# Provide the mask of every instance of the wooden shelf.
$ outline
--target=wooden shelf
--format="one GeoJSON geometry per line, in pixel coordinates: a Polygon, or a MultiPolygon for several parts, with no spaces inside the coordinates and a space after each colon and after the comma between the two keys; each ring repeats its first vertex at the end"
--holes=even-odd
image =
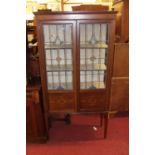
{"type": "Polygon", "coordinates": [[[101,42],[94,44],[86,43],[82,43],[80,44],[80,48],[100,48],[98,49],[102,48],[100,49],[107,48],[108,48],[108,45],[104,43],[99,43],[101,42]]]}
{"type": "Polygon", "coordinates": [[[72,65],[47,65],[46,67],[46,71],[52,72],[57,71],[72,71],[72,65]]]}
{"type": "Polygon", "coordinates": [[[86,70],[90,71],[88,70],[97,71],[102,71],[107,69],[106,65],[104,64],[94,64],[92,67],[92,64],[88,65],[87,63],[87,67],[84,63],[84,65],[80,65],[80,70],[83,71],[88,71],[86,70]]]}
{"type": "Polygon", "coordinates": [[[72,44],[62,44],[58,45],[53,43],[50,44],[49,42],[48,44],[44,44],[45,49],[72,49],[72,44]]]}
{"type": "Polygon", "coordinates": [[[72,84],[73,85],[71,82],[69,82],[65,83],[61,82],[61,86],[59,86],[59,83],[48,83],[48,90],[72,90],[73,88],[72,84]]]}
{"type": "Polygon", "coordinates": [[[96,89],[101,89],[105,88],[105,83],[103,82],[80,82],[80,88],[83,89],[89,89],[87,90],[96,89]],[[96,88],[95,89],[95,87],[96,87],[96,88]]]}

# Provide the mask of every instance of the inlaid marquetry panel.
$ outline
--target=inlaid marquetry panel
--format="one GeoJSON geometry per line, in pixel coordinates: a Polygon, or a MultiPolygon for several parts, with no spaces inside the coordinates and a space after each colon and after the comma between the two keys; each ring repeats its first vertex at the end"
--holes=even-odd
{"type": "Polygon", "coordinates": [[[106,103],[105,92],[98,92],[92,91],[94,92],[81,92],[80,95],[80,102],[79,100],[80,104],[79,106],[80,111],[102,111],[106,109],[106,103]]]}
{"type": "Polygon", "coordinates": [[[49,98],[49,107],[50,111],[74,111],[75,107],[75,94],[73,93],[50,93],[48,94],[49,98]]]}

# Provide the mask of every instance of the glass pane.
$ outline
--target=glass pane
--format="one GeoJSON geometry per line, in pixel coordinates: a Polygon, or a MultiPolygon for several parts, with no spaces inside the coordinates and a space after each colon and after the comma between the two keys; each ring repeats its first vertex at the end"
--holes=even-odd
{"type": "Polygon", "coordinates": [[[70,71],[63,71],[65,72],[61,71],[63,72],[47,72],[47,73],[48,89],[51,90],[61,90],[72,89],[72,72],[70,71]]]}
{"type": "Polygon", "coordinates": [[[45,24],[47,25],[43,25],[44,39],[44,46],[46,49],[49,48],[72,48],[72,24],[45,24]]]}
{"type": "Polygon", "coordinates": [[[108,27],[108,24],[80,24],[80,44],[82,48],[90,47],[91,48],[108,48],[107,41],[108,43],[108,34],[107,36],[108,29],[107,31],[108,27]]]}
{"type": "Polygon", "coordinates": [[[80,24],[80,88],[83,89],[96,89],[105,88],[105,74],[107,67],[106,58],[107,60],[108,44],[108,24],[104,23],[97,23],[93,24],[89,23],[91,24],[80,24]]]}
{"type": "Polygon", "coordinates": [[[59,90],[72,89],[72,77],[72,68],[73,70],[72,63],[72,24],[45,24],[44,26],[43,24],[44,44],[45,51],[46,65],[48,88],[50,90],[59,90]]]}
{"type": "Polygon", "coordinates": [[[66,78],[67,76],[67,87],[68,89],[72,89],[72,72],[69,71],[65,73],[67,74],[66,78]]]}

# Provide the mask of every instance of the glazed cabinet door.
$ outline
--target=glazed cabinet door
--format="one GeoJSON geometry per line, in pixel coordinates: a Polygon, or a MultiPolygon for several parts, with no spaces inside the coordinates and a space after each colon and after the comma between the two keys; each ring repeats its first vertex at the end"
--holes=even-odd
{"type": "Polygon", "coordinates": [[[93,20],[86,21],[84,20],[80,20],[77,25],[78,33],[78,50],[79,56],[78,54],[79,60],[79,84],[79,110],[82,111],[101,111],[106,110],[107,106],[107,102],[106,99],[108,86],[109,72],[110,66],[109,68],[110,60],[110,54],[108,53],[112,52],[110,48],[109,48],[111,40],[110,36],[109,31],[111,25],[107,21],[93,20]]]}
{"type": "Polygon", "coordinates": [[[74,111],[75,109],[76,97],[76,85],[75,78],[76,80],[76,75],[75,62],[76,64],[75,55],[76,42],[75,39],[75,22],[73,21],[51,21],[42,24],[43,34],[43,39],[45,66],[46,70],[45,74],[46,80],[47,93],[49,105],[49,110],[52,111],[74,111]]]}

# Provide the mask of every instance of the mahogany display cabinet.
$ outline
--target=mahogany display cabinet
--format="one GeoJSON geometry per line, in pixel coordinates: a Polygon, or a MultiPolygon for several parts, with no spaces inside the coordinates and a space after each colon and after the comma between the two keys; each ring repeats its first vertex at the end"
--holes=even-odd
{"type": "MultiPolygon", "coordinates": [[[[43,96],[45,115],[47,121],[49,116],[49,115],[53,113],[105,113],[108,111],[110,99],[110,90],[112,71],[114,51],[115,23],[116,12],[112,11],[88,12],[85,11],[83,12],[74,11],[76,12],[39,12],[35,13],[36,22],[37,28],[37,34],[40,59],[40,66],[41,80],[43,92],[43,96]]],[[[49,124],[46,122],[47,128],[49,124]]]]}

